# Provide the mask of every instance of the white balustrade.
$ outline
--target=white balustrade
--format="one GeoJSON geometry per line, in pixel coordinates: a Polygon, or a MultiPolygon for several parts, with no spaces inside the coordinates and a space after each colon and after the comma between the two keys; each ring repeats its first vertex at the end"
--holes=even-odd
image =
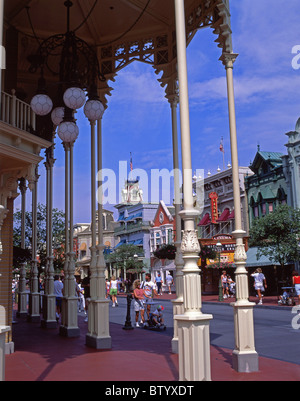
{"type": "Polygon", "coordinates": [[[36,130],[36,117],[29,104],[26,103],[18,99],[15,94],[15,90],[12,90],[12,95],[1,91],[1,101],[0,120],[15,127],[24,131],[30,132],[31,129],[36,130]]]}

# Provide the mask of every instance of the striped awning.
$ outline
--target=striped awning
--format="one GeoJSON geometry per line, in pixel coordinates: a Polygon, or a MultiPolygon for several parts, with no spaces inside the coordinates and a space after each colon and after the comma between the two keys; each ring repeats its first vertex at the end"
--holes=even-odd
{"type": "Polygon", "coordinates": [[[222,222],[226,222],[229,218],[230,214],[230,210],[227,208],[226,208],[221,215],[217,220],[218,223],[222,222]]]}
{"type": "Polygon", "coordinates": [[[198,225],[199,226],[206,226],[210,224],[211,224],[210,214],[208,213],[206,213],[198,225]]]}

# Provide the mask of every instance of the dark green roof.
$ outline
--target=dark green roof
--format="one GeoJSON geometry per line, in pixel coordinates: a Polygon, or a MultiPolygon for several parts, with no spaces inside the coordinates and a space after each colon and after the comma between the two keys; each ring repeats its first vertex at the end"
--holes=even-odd
{"type": "Polygon", "coordinates": [[[264,160],[271,162],[274,165],[282,165],[282,156],[284,156],[284,154],[277,152],[271,152],[259,151],[258,154],[260,154],[264,160]]]}
{"type": "Polygon", "coordinates": [[[250,167],[253,172],[257,173],[258,169],[263,165],[261,164],[265,164],[269,165],[269,168],[275,168],[282,167],[282,156],[284,156],[284,154],[277,152],[273,152],[261,151],[259,150],[256,154],[256,155],[252,164],[250,167]]]}

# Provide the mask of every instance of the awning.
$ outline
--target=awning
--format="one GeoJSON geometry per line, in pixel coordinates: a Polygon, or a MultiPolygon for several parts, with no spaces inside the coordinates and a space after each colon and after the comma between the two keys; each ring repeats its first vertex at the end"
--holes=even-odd
{"type": "Polygon", "coordinates": [[[228,217],[228,220],[232,220],[235,219],[235,215],[234,208],[228,217]]]}
{"type": "Polygon", "coordinates": [[[230,210],[227,208],[226,208],[221,215],[217,220],[218,223],[222,222],[226,222],[228,219],[230,215],[230,210]]]}
{"type": "Polygon", "coordinates": [[[281,264],[274,262],[270,261],[267,257],[263,255],[262,255],[258,260],[256,254],[257,256],[258,248],[256,247],[251,247],[247,252],[247,258],[246,267],[254,267],[273,266],[278,266],[281,264]]]}
{"type": "Polygon", "coordinates": [[[116,249],[122,245],[126,244],[126,240],[122,240],[121,242],[120,240],[120,243],[116,245],[114,249],[116,249]]]}
{"type": "Polygon", "coordinates": [[[202,219],[198,225],[199,226],[206,226],[210,224],[211,224],[210,215],[209,213],[206,213],[204,217],[202,219]]]}
{"type": "Polygon", "coordinates": [[[129,216],[129,217],[124,220],[126,221],[131,221],[136,219],[141,218],[143,217],[142,212],[132,215],[129,216]]]}

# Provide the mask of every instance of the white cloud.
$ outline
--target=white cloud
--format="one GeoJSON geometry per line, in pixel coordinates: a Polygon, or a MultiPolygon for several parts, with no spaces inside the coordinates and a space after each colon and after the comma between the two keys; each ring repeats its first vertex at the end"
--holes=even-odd
{"type": "MultiPolygon", "coordinates": [[[[287,101],[290,97],[295,95],[295,91],[297,87],[300,87],[300,74],[296,76],[292,74],[291,76],[282,76],[284,75],[266,77],[260,76],[250,76],[246,75],[236,77],[234,81],[235,91],[235,97],[237,101],[245,103],[252,102],[254,99],[259,101],[263,98],[276,99],[282,102],[287,101]]],[[[209,102],[227,99],[226,77],[218,77],[202,82],[195,83],[191,88],[190,93],[190,97],[192,101],[209,102]]]]}

